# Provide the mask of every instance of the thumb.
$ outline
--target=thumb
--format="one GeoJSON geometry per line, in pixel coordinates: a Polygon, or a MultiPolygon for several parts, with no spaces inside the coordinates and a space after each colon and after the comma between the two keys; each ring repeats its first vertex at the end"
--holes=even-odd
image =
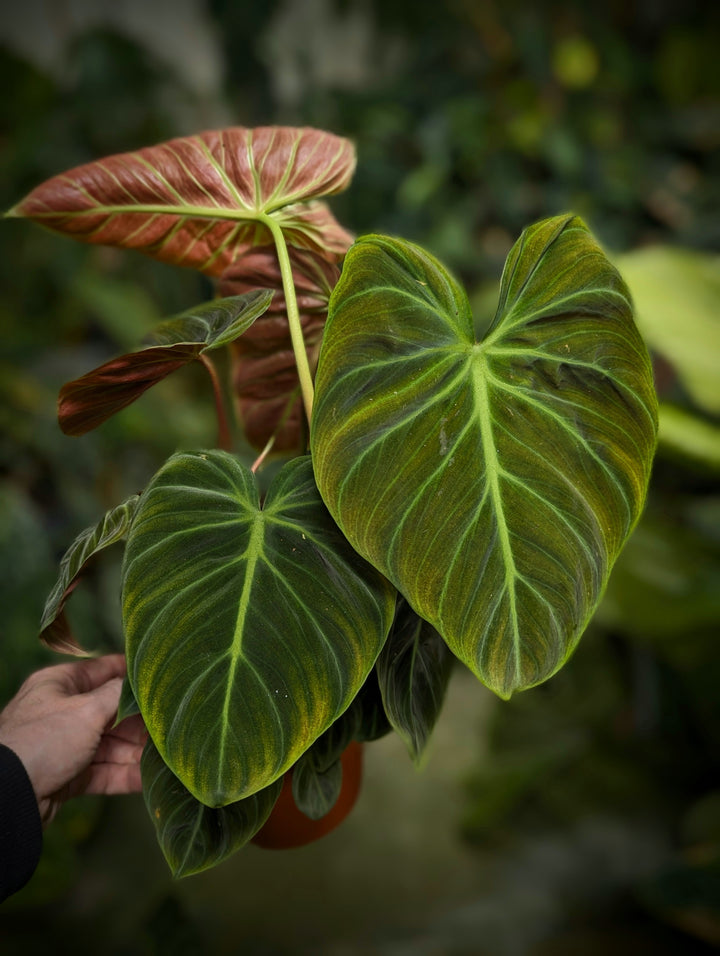
{"type": "Polygon", "coordinates": [[[88,706],[91,710],[98,727],[102,729],[114,718],[117,713],[123,681],[122,677],[114,677],[84,695],[88,706]]]}

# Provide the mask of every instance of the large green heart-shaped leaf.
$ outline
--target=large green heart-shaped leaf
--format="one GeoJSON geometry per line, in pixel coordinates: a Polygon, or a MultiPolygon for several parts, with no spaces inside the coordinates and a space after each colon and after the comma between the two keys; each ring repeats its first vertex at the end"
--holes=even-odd
{"type": "Polygon", "coordinates": [[[369,235],[352,246],[332,299],[318,367],[311,444],[317,482],[327,506],[354,547],[394,583],[415,610],[438,630],[455,654],[501,697],[544,680],[560,667],[571,652],[597,604],[613,562],[642,510],[656,441],[656,402],[648,354],[635,326],[626,286],[580,219],[564,215],[527,228],[510,253],[503,278],[498,313],[484,340],[476,343],[468,298],[430,254],[404,241],[369,235]]]}
{"type": "Polygon", "coordinates": [[[107,157],[70,170],[39,185],[6,215],[26,217],[80,241],[133,248],[162,261],[192,267],[214,276],[223,274],[245,246],[271,241],[267,226],[268,216],[280,226],[290,243],[322,252],[343,254],[351,239],[323,203],[312,200],[341,191],[348,185],[355,168],[355,149],[349,140],[312,128],[264,127],[253,129],[234,127],[176,139],[136,151],[107,157]]]}
{"type": "Polygon", "coordinates": [[[142,756],[141,768],[145,803],[155,826],[159,844],[174,876],[179,878],[197,873],[216,865],[243,846],[259,831],[270,815],[282,788],[282,778],[247,798],[218,809],[209,808],[195,798],[165,764],[152,741],[148,741],[142,756]]]}
{"type": "Polygon", "coordinates": [[[255,476],[232,455],[213,451],[172,455],[144,492],[128,538],[123,569],[123,608],[130,682],[150,734],[164,760],[194,796],[209,806],[223,806],[263,789],[284,773],[348,706],[364,682],[383,645],[392,620],[395,593],[391,586],[349,546],[321,501],[308,457],[295,459],[280,469],[261,507],[255,476]]]}

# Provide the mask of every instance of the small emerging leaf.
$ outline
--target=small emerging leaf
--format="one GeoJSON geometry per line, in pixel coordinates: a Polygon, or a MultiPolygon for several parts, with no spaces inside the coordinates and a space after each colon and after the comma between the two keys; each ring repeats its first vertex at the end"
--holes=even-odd
{"type": "Polygon", "coordinates": [[[58,416],[61,430],[70,437],[83,435],[132,403],[146,391],[173,372],[197,359],[206,352],[228,344],[241,335],[266,311],[272,298],[271,291],[256,291],[242,295],[204,303],[162,324],[148,337],[151,343],[148,347],[113,359],[79,378],[64,385],[59,393],[58,416]]]}
{"type": "Polygon", "coordinates": [[[419,617],[401,597],[398,602],[395,620],[389,637],[378,660],[376,667],[385,712],[394,728],[406,744],[413,761],[419,762],[441,710],[454,661],[454,657],[440,635],[430,624],[419,617]]]}
{"type": "Polygon", "coordinates": [[[434,626],[455,654],[502,698],[547,679],[567,660],[600,600],[611,568],[643,508],[656,442],[657,408],[649,356],[634,324],[628,288],[582,222],[571,215],[543,221],[526,230],[507,257],[496,318],[482,342],[476,341],[470,307],[465,293],[432,256],[410,243],[379,236],[363,237],[348,252],[340,280],[333,294],[317,372],[310,446],[319,489],[330,511],[353,546],[397,587],[416,612],[434,626]]]}
{"type": "Polygon", "coordinates": [[[278,798],[282,785],[282,778],[247,798],[218,809],[209,808],[194,798],[166,765],[152,742],[148,741],[143,754],[141,768],[145,802],[150,816],[155,826],[159,843],[174,877],[179,878],[200,872],[216,865],[246,844],[261,828],[269,816],[278,798]]]}
{"type": "Polygon", "coordinates": [[[74,640],[64,610],[67,599],[79,582],[81,574],[91,560],[101,551],[125,538],[128,532],[140,499],[138,495],[133,495],[120,505],[108,512],[98,524],[84,530],[74,541],[61,560],[58,579],[46,602],[40,626],[40,638],[49,647],[57,652],[81,656],[88,653],[74,640]]]}

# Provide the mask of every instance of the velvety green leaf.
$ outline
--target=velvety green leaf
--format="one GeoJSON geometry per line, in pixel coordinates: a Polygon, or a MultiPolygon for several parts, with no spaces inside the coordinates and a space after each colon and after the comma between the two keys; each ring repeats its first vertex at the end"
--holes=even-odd
{"type": "Polygon", "coordinates": [[[270,242],[270,233],[262,218],[273,218],[281,227],[290,244],[342,255],[352,239],[322,202],[309,201],[345,190],[355,169],[355,153],[351,141],[311,128],[265,127],[254,129],[235,127],[176,139],[132,152],[111,156],[74,168],[41,184],[6,215],[26,217],[80,241],[133,248],[162,261],[194,268],[216,277],[223,274],[245,247],[270,242]]]}
{"type": "Polygon", "coordinates": [[[206,302],[172,319],[166,320],[150,335],[148,347],[113,359],[79,378],[64,385],[59,393],[58,418],[63,433],[73,436],[85,434],[136,400],[148,389],[178,369],[197,359],[205,353],[228,344],[245,332],[269,307],[273,293],[267,290],[206,302]]]}
{"type": "Polygon", "coordinates": [[[414,761],[419,762],[441,710],[454,661],[454,657],[438,632],[427,622],[420,618],[404,600],[399,599],[393,628],[377,662],[376,669],[385,712],[394,728],[405,742],[414,761]]]}
{"type": "Polygon", "coordinates": [[[292,791],[297,808],[312,820],[320,819],[330,811],[339,797],[342,785],[341,756],[359,730],[362,716],[360,700],[357,696],[350,706],[313,744],[300,758],[292,769],[292,791]]]}
{"type": "Polygon", "coordinates": [[[159,843],[174,877],[182,877],[197,873],[216,865],[246,844],[261,828],[271,813],[282,788],[282,779],[278,779],[267,787],[244,799],[218,809],[209,808],[198,801],[165,764],[152,741],[148,741],[143,754],[141,766],[145,803],[155,826],[159,843]]]}
{"type": "Polygon", "coordinates": [[[321,771],[314,766],[312,761],[305,753],[292,770],[292,790],[295,803],[299,810],[312,820],[319,820],[331,810],[337,801],[342,787],[342,765],[339,758],[326,769],[321,771]]]}
{"type": "Polygon", "coordinates": [[[82,655],[86,653],[76,641],[71,632],[64,610],[67,599],[79,582],[81,574],[91,560],[101,551],[125,538],[140,500],[138,495],[133,495],[120,505],[108,512],[99,523],[84,530],[74,541],[61,559],[58,579],[47,599],[40,624],[40,638],[47,646],[61,653],[82,655]]]}
{"type": "Polygon", "coordinates": [[[417,613],[437,629],[454,653],[502,697],[546,679],[566,661],[599,601],[611,567],[643,507],[655,445],[657,412],[649,356],[634,324],[626,285],[580,220],[565,215],[530,226],[511,250],[503,277],[498,312],[483,341],[476,342],[466,294],[432,256],[410,243],[383,237],[366,236],[351,247],[332,299],[318,367],[311,444],[317,482],[328,508],[354,547],[392,581],[417,613]]]}
{"type": "Polygon", "coordinates": [[[149,334],[146,340],[148,345],[169,347],[180,344],[195,343],[200,347],[200,354],[228,345],[248,330],[269,308],[273,295],[273,291],[256,289],[241,294],[202,303],[176,317],[164,321],[149,334]]]}
{"type": "Polygon", "coordinates": [[[700,408],[713,414],[720,413],[720,274],[720,257],[693,250],[656,246],[636,250],[616,257],[616,262],[628,284],[635,304],[638,325],[648,345],[670,363],[690,395],[700,408]]]}
{"type": "Polygon", "coordinates": [[[322,504],[307,456],[287,463],[274,479],[261,506],[255,476],[232,455],[213,451],[172,455],[145,491],[128,540],[123,569],[123,609],[130,680],[148,729],[165,762],[195,796],[210,807],[229,804],[267,786],[283,774],[351,703],[379,654],[393,618],[394,592],[388,583],[350,547],[322,504]]]}
{"type": "Polygon", "coordinates": [[[385,712],[377,675],[377,664],[364,684],[353,703],[353,707],[359,711],[359,722],[354,734],[354,739],[360,742],[371,742],[381,738],[391,732],[393,728],[385,712]]]}

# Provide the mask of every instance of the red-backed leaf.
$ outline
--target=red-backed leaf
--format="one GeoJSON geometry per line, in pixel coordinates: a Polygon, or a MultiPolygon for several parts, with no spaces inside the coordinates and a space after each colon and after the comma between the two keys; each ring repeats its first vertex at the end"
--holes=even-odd
{"type": "Polygon", "coordinates": [[[148,389],[173,372],[200,357],[203,353],[230,343],[248,329],[269,306],[272,296],[272,291],[255,291],[246,294],[204,303],[175,318],[165,322],[149,337],[152,344],[145,348],[113,359],[81,377],[64,385],[59,393],[58,416],[61,430],[69,436],[81,436],[96,427],[133,402],[148,389]]]}
{"type": "Polygon", "coordinates": [[[68,598],[79,582],[90,561],[100,552],[125,538],[137,508],[139,496],[133,495],[120,505],[110,511],[95,525],[84,530],[71,545],[61,560],[58,579],[46,602],[40,626],[40,639],[50,648],[61,653],[83,656],[87,653],[75,640],[65,615],[65,605],[68,598]]]}
{"type": "MultiPolygon", "coordinates": [[[[247,439],[253,447],[260,449],[275,435],[274,451],[302,450],[304,443],[304,415],[277,256],[272,245],[245,250],[232,267],[221,277],[219,288],[221,294],[237,293],[259,287],[273,289],[275,293],[270,307],[260,320],[231,349],[233,360],[232,377],[238,415],[247,439]]],[[[293,277],[309,363],[314,373],[327,313],[329,297],[340,275],[338,260],[291,247],[289,251],[293,270],[293,277]]]]}
{"type": "Polygon", "coordinates": [[[41,184],[7,214],[28,218],[81,241],[134,248],[165,262],[191,267],[212,275],[222,275],[243,246],[270,242],[269,228],[259,220],[268,215],[280,222],[289,244],[341,253],[351,240],[324,204],[310,201],[345,189],[356,166],[354,148],[349,140],[312,128],[264,127],[253,129],[235,127],[172,140],[133,152],[115,155],[73,169],[41,184]]]}

